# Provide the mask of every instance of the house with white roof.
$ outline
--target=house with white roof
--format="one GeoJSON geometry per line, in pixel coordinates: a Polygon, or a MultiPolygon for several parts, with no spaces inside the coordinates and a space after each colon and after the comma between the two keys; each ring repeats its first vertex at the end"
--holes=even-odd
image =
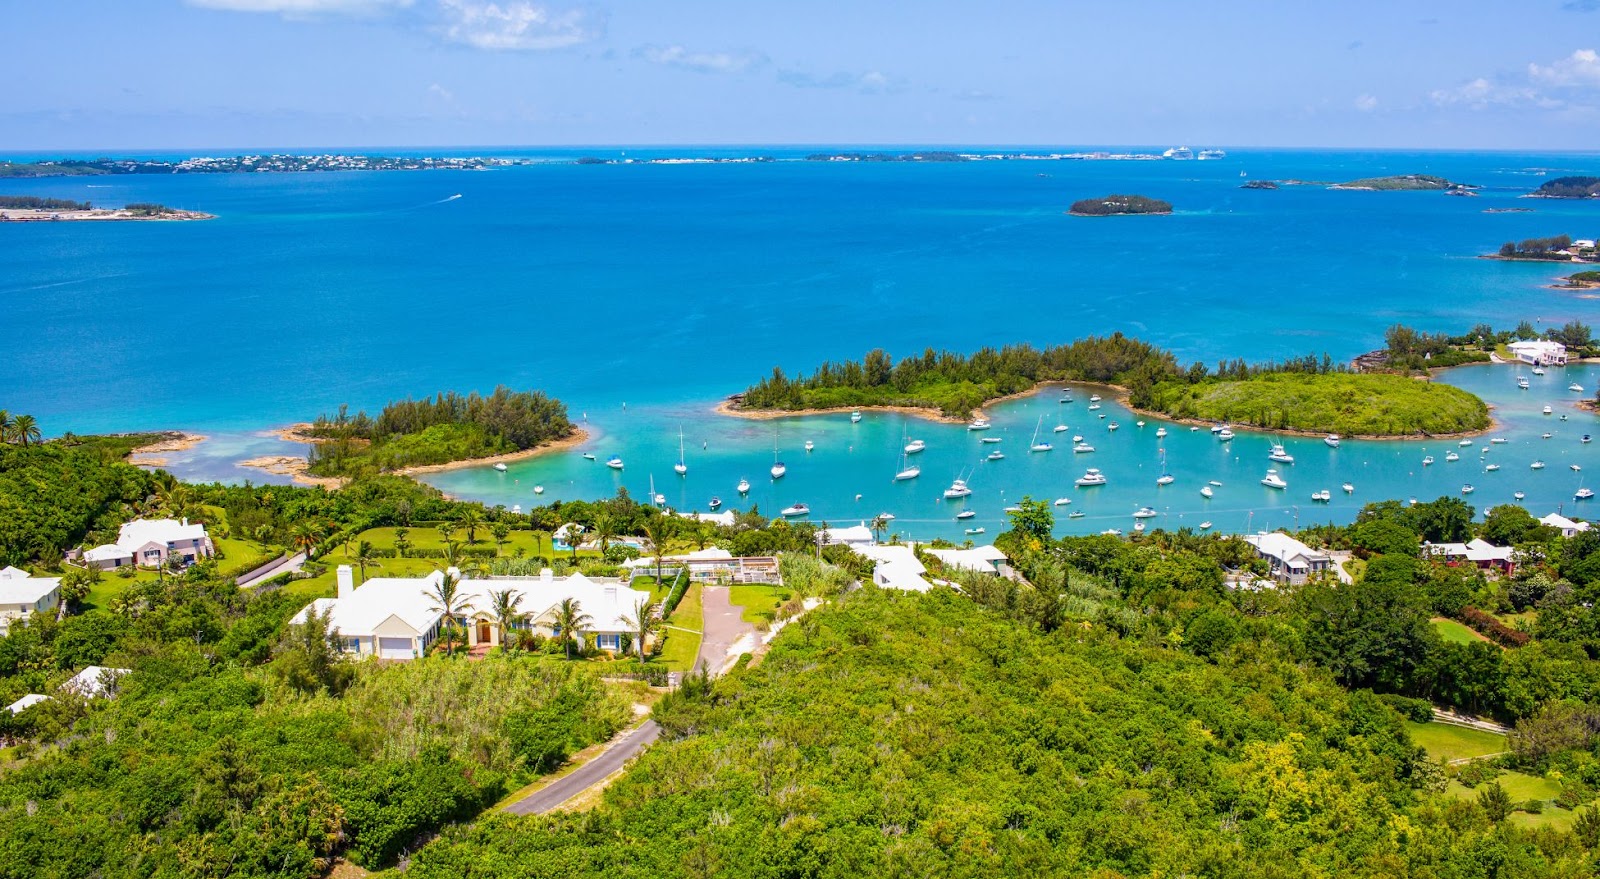
{"type": "Polygon", "coordinates": [[[732,511],[724,511],[711,513],[694,511],[682,512],[674,511],[672,515],[688,520],[708,523],[724,527],[733,527],[736,523],[736,514],[732,511]]]}
{"type": "Polygon", "coordinates": [[[928,592],[934,585],[925,578],[926,568],[916,556],[913,547],[898,545],[870,545],[853,547],[856,553],[876,562],[872,578],[874,583],[883,588],[920,592],[928,592]]]}
{"type": "MultiPolygon", "coordinates": [[[[664,567],[675,569],[686,568],[692,581],[707,582],[782,584],[777,557],[772,556],[736,557],[726,550],[714,546],[684,554],[662,557],[664,567]]],[[[623,567],[631,571],[652,571],[656,563],[653,555],[625,561],[623,567]]]]}
{"type": "Polygon", "coordinates": [[[13,567],[0,568],[0,636],[5,635],[13,621],[25,619],[34,613],[55,611],[61,602],[60,578],[33,577],[29,572],[13,567]]]}
{"type": "Polygon", "coordinates": [[[1588,531],[1591,527],[1589,523],[1570,519],[1557,513],[1552,513],[1538,520],[1539,524],[1558,529],[1563,537],[1570,538],[1580,533],[1588,531]]]}
{"type": "Polygon", "coordinates": [[[1008,558],[992,544],[970,549],[940,548],[931,548],[924,550],[951,568],[984,573],[999,574],[1008,562],[1008,558]]]}
{"type": "Polygon", "coordinates": [[[1480,538],[1475,538],[1467,543],[1424,543],[1422,548],[1424,553],[1442,558],[1451,563],[1469,563],[1480,569],[1487,570],[1495,570],[1507,575],[1513,573],[1515,566],[1512,547],[1506,546],[1495,546],[1480,538]]]}
{"type": "Polygon", "coordinates": [[[82,555],[84,562],[104,570],[133,565],[141,567],[162,567],[175,555],[180,556],[187,565],[216,554],[215,549],[202,523],[190,523],[186,518],[181,520],[167,519],[138,519],[121,526],[117,541],[85,551],[82,555]]]}
{"type": "MultiPolygon", "coordinates": [[[[548,567],[537,577],[500,577],[461,580],[457,592],[460,602],[456,623],[465,630],[467,645],[500,645],[499,624],[493,614],[489,592],[510,588],[516,593],[518,614],[523,618],[513,627],[554,636],[557,612],[565,599],[575,599],[590,621],[583,634],[593,634],[597,648],[619,652],[623,635],[637,630],[632,620],[640,602],[649,602],[650,592],[630,589],[618,579],[589,578],[578,572],[558,579],[548,567]]],[[[337,630],[346,652],[385,659],[411,659],[422,655],[437,638],[446,619],[433,594],[446,572],[436,571],[424,577],[371,578],[356,589],[350,566],[340,566],[336,571],[337,597],[316,599],[290,621],[302,625],[311,613],[329,613],[331,628],[337,630]]]]}
{"type": "Polygon", "coordinates": [[[123,676],[130,673],[130,669],[104,667],[91,664],[65,683],[59,688],[86,698],[104,697],[109,698],[115,695],[117,681],[123,676]]]}
{"type": "Polygon", "coordinates": [[[20,698],[6,707],[7,711],[14,715],[42,702],[49,701],[51,697],[47,695],[29,693],[20,698]]]}
{"type": "Polygon", "coordinates": [[[876,540],[871,529],[864,522],[858,525],[841,528],[831,527],[820,531],[820,538],[825,545],[844,545],[854,549],[874,545],[876,540]]]}
{"type": "Polygon", "coordinates": [[[1283,532],[1260,533],[1244,536],[1245,541],[1254,547],[1259,557],[1268,561],[1272,575],[1280,581],[1293,584],[1305,583],[1311,576],[1330,570],[1333,560],[1327,555],[1311,548],[1302,542],[1283,532]]]}
{"type": "Polygon", "coordinates": [[[1527,340],[1514,342],[1507,345],[1507,349],[1522,363],[1544,366],[1555,365],[1565,365],[1567,361],[1566,345],[1558,342],[1547,340],[1527,340]]]}

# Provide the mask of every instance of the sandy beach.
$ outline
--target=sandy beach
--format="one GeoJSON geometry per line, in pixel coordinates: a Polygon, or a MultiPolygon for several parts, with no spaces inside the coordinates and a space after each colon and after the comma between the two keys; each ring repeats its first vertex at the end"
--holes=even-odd
{"type": "Polygon", "coordinates": [[[214,219],[215,215],[195,211],[175,210],[159,215],[144,215],[134,214],[124,209],[96,209],[85,210],[0,209],[0,222],[110,221],[145,221],[152,222],[205,220],[214,219]]]}
{"type": "Polygon", "coordinates": [[[133,449],[128,456],[129,463],[145,468],[157,468],[167,465],[168,459],[162,454],[190,450],[208,438],[202,435],[177,432],[170,432],[163,435],[163,439],[153,443],[133,449]]]}
{"type": "MultiPolygon", "coordinates": [[[[454,470],[527,460],[545,454],[573,449],[587,441],[590,435],[584,429],[575,427],[572,434],[564,438],[529,449],[488,457],[470,459],[434,465],[425,465],[403,468],[395,472],[399,475],[411,477],[454,470]]],[[[270,455],[239,462],[239,466],[262,470],[273,474],[291,476],[297,484],[335,489],[342,487],[348,480],[342,477],[323,477],[309,474],[307,460],[304,456],[270,455]]],[[[303,433],[311,424],[297,423],[273,431],[272,436],[287,442],[313,444],[320,441],[303,433]]]]}

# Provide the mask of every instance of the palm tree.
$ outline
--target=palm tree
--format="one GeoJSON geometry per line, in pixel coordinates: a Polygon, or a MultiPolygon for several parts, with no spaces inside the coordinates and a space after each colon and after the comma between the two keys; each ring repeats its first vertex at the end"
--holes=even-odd
{"type": "Polygon", "coordinates": [[[603,557],[611,542],[617,535],[616,519],[608,513],[603,511],[595,513],[593,531],[594,538],[603,557]]]}
{"type": "Polygon", "coordinates": [[[12,418],[7,410],[0,409],[0,443],[8,442],[10,438],[10,433],[12,428],[13,422],[12,418]]]}
{"type": "Polygon", "coordinates": [[[489,530],[495,542],[497,555],[502,551],[511,530],[510,526],[503,522],[496,522],[491,525],[489,530]]]}
{"type": "Polygon", "coordinates": [[[888,522],[881,515],[872,519],[869,525],[875,539],[881,541],[882,533],[888,528],[888,522]]]}
{"type": "Polygon", "coordinates": [[[574,523],[569,523],[564,532],[564,541],[568,543],[572,558],[573,563],[576,564],[578,559],[578,546],[581,541],[582,527],[574,523]]]}
{"type": "Polygon", "coordinates": [[[295,524],[291,532],[291,543],[310,557],[317,545],[320,534],[320,528],[313,521],[303,521],[295,524]]]}
{"type": "Polygon", "coordinates": [[[448,541],[443,545],[444,557],[449,567],[459,567],[464,556],[462,550],[462,546],[459,542],[453,541],[448,541]]]}
{"type": "Polygon", "coordinates": [[[383,566],[378,561],[371,542],[366,540],[362,540],[357,543],[356,552],[348,558],[359,567],[361,578],[364,583],[367,578],[366,570],[368,565],[379,567],[383,566]]]}
{"type": "Polygon", "coordinates": [[[656,578],[658,585],[662,579],[663,559],[666,544],[675,531],[676,520],[664,515],[654,515],[647,519],[644,526],[645,534],[651,544],[651,548],[656,564],[656,578]]]}
{"type": "Polygon", "coordinates": [[[33,416],[29,415],[18,415],[13,419],[10,431],[11,437],[18,441],[25,447],[32,442],[39,442],[41,438],[41,432],[33,416]]]}
{"type": "Polygon", "coordinates": [[[565,645],[566,656],[570,661],[572,641],[575,635],[581,637],[582,630],[592,622],[592,618],[583,612],[579,601],[572,598],[563,599],[557,610],[555,624],[557,630],[565,645]]]}
{"type": "Polygon", "coordinates": [[[484,525],[483,515],[477,509],[469,509],[460,516],[458,524],[466,530],[468,544],[476,543],[476,530],[484,525]]]}
{"type": "Polygon", "coordinates": [[[648,636],[658,630],[661,623],[659,615],[659,605],[647,599],[640,599],[635,605],[632,617],[624,617],[622,621],[635,631],[640,663],[645,662],[645,642],[648,636]]]}
{"type": "Polygon", "coordinates": [[[459,592],[460,580],[454,575],[446,572],[430,592],[428,597],[433,600],[430,609],[444,615],[444,621],[447,655],[453,655],[453,639],[457,617],[464,610],[467,598],[459,592]]]}
{"type": "Polygon", "coordinates": [[[490,600],[490,610],[497,624],[502,652],[511,652],[507,635],[508,628],[514,625],[523,616],[518,609],[521,595],[513,589],[507,588],[499,590],[491,590],[487,593],[490,600]]]}

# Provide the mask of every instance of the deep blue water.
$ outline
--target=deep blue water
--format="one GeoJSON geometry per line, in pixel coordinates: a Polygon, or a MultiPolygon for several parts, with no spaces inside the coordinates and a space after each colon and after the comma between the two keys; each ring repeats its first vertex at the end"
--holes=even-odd
{"type": "MultiPolygon", "coordinates": [[[[1600,237],[1600,204],[1517,199],[1547,175],[1600,172],[1600,156],[1235,150],[1215,162],[1006,162],[947,164],[535,165],[481,172],[151,176],[6,182],[4,192],[115,202],[155,201],[219,214],[208,223],[0,224],[0,323],[9,329],[0,377],[0,407],[36,415],[48,433],[190,428],[219,439],[172,464],[194,478],[261,478],[230,463],[280,446],[251,433],[349,404],[376,410],[387,399],[453,388],[537,387],[563,398],[596,435],[591,450],[629,459],[622,476],[570,455],[516,465],[509,474],[463,470],[433,480],[458,495],[527,506],[534,481],[547,485],[546,499],[611,493],[617,480],[642,495],[652,475],[673,502],[695,507],[747,475],[764,510],[805,499],[822,515],[841,520],[892,508],[912,532],[960,535],[941,507],[917,506],[977,459],[958,432],[876,414],[852,429],[846,419],[785,421],[778,436],[792,475],[768,488],[773,425],[709,416],[713,402],[779,365],[793,372],[881,347],[896,355],[1024,341],[1042,345],[1119,330],[1173,348],[1182,359],[1265,358],[1324,351],[1339,359],[1379,346],[1384,328],[1398,321],[1433,330],[1600,317],[1595,300],[1545,288],[1557,268],[1476,260],[1506,240],[1554,234],[1600,237]],[[1481,197],[1329,191],[1315,186],[1241,191],[1242,177],[1335,180],[1392,173],[1430,173],[1485,186],[1481,197]],[[1081,219],[1063,214],[1073,199],[1131,191],[1173,201],[1172,217],[1081,219]],[[930,439],[922,479],[889,487],[903,431],[930,439]],[[689,478],[671,474],[680,424],[692,446],[689,478]],[[1488,207],[1534,207],[1534,213],[1484,214],[1488,207]]],[[[1352,479],[1359,491],[1314,513],[1340,519],[1371,498],[1460,490],[1438,464],[1413,488],[1394,462],[1373,480],[1347,468],[1365,445],[1421,459],[1413,444],[1347,444],[1325,475],[1298,461],[1287,493],[1232,492],[1260,478],[1266,441],[1240,435],[1229,471],[1212,443],[1175,432],[1165,445],[1179,483],[1156,494],[1131,488],[1159,471],[1153,437],[1138,447],[1126,412],[1115,463],[1026,455],[1026,436],[1053,399],[1003,408],[1009,459],[979,468],[974,505],[995,531],[1003,496],[1054,493],[1090,464],[1113,474],[1099,514],[1118,528],[1138,503],[1235,529],[1306,511],[1309,491],[1352,479]],[[1228,488],[1227,515],[1193,510],[1198,484],[1214,477],[1228,488]]],[[[1511,371],[1458,370],[1449,381],[1488,383],[1519,406],[1511,371]]],[[[1528,497],[1552,508],[1573,486],[1551,491],[1528,497]]],[[[1096,430],[1079,410],[1064,423],[1096,430]]],[[[1552,462],[1544,476],[1578,477],[1552,462]]],[[[527,152],[556,159],[590,151],[527,152]]]]}

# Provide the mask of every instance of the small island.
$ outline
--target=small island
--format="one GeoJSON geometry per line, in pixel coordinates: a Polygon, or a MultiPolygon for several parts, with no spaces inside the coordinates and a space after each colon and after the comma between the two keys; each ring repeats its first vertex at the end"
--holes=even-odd
{"type": "Polygon", "coordinates": [[[1555,287],[1559,289],[1585,289],[1600,288],[1600,271],[1590,270],[1572,274],[1565,278],[1566,283],[1555,287]]]}
{"type": "Polygon", "coordinates": [[[1085,199],[1073,203],[1068,212],[1071,216],[1090,217],[1132,215],[1170,215],[1174,207],[1168,202],[1139,195],[1110,195],[1102,198],[1085,199]]]}
{"type": "Polygon", "coordinates": [[[1152,393],[1151,405],[1140,408],[1186,422],[1223,422],[1283,432],[1381,438],[1445,436],[1481,432],[1491,426],[1487,405],[1471,393],[1449,385],[1391,374],[1278,372],[1188,385],[1173,383],[1159,385],[1152,393]]]}
{"type": "Polygon", "coordinates": [[[1276,182],[1269,180],[1251,180],[1238,187],[1242,189],[1263,190],[1276,190],[1280,188],[1276,182]]]}
{"type": "Polygon", "coordinates": [[[1364,178],[1332,185],[1329,189],[1340,190],[1373,191],[1430,191],[1461,192],[1473,190],[1476,186],[1454,182],[1438,176],[1411,174],[1364,178]]]}
{"type": "Polygon", "coordinates": [[[119,208],[95,208],[91,203],[60,199],[25,196],[0,196],[0,222],[110,221],[133,221],[142,220],[175,221],[213,219],[215,215],[194,211],[177,209],[154,203],[131,203],[119,208]]]}
{"type": "Polygon", "coordinates": [[[1506,241],[1495,254],[1486,254],[1481,258],[1514,261],[1539,261],[1584,262],[1600,259],[1600,252],[1596,248],[1596,242],[1592,240],[1575,240],[1569,235],[1562,234],[1548,237],[1527,239],[1519,242],[1506,241]]]}
{"type": "Polygon", "coordinates": [[[1573,199],[1600,198],[1600,177],[1588,176],[1568,176],[1546,181],[1527,197],[1573,199]]]}

